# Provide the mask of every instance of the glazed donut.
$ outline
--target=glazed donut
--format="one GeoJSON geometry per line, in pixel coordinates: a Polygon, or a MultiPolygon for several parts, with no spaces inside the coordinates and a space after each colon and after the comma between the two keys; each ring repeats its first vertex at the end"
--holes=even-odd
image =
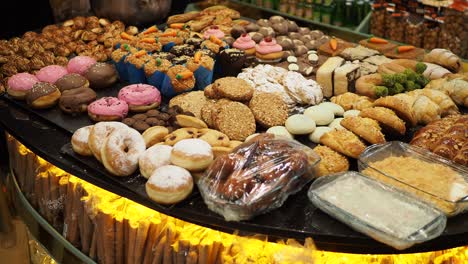
{"type": "Polygon", "coordinates": [[[91,151],[98,161],[102,161],[101,154],[101,149],[107,137],[115,130],[123,130],[129,128],[125,124],[118,122],[99,122],[92,127],[90,131],[88,142],[89,147],[91,151]]]}
{"type": "Polygon", "coordinates": [[[126,117],[128,113],[128,106],[126,102],[114,97],[104,97],[97,100],[92,103],[88,106],[88,114],[90,118],[94,121],[98,122],[103,121],[119,121],[126,117]]]}
{"type": "Polygon", "coordinates": [[[19,73],[12,76],[8,79],[7,86],[7,92],[12,98],[20,100],[24,99],[27,93],[33,86],[35,84],[39,81],[36,76],[28,73],[19,73]]]}
{"type": "Polygon", "coordinates": [[[34,84],[31,90],[28,91],[25,98],[28,105],[33,108],[40,109],[48,108],[54,106],[60,98],[61,94],[57,87],[52,84],[44,82],[39,82],[34,84]]]}
{"type": "Polygon", "coordinates": [[[62,94],[59,101],[59,105],[60,109],[66,113],[71,114],[79,114],[87,111],[88,104],[92,102],[96,99],[96,94],[93,89],[87,88],[76,88],[78,89],[65,90],[62,94]]]}
{"type": "Polygon", "coordinates": [[[87,156],[93,156],[93,153],[90,148],[88,142],[90,132],[93,126],[89,126],[83,127],[75,131],[71,139],[72,149],[77,153],[80,155],[87,156]]]}
{"type": "Polygon", "coordinates": [[[144,84],[135,84],[126,86],[121,89],[118,94],[119,99],[126,102],[129,106],[129,110],[133,112],[145,112],[151,109],[153,109],[159,106],[161,101],[161,95],[158,89],[152,85],[144,84]]]}
{"type": "Polygon", "coordinates": [[[212,162],[214,157],[211,146],[206,142],[200,139],[185,139],[176,143],[173,148],[170,159],[173,164],[194,172],[202,171],[208,167],[212,162]]]}
{"type": "Polygon", "coordinates": [[[166,204],[173,204],[183,200],[192,192],[193,186],[193,180],[190,172],[183,168],[171,165],[166,165],[155,170],[145,185],[148,196],[157,203],[166,204]]]}
{"type": "Polygon", "coordinates": [[[165,165],[171,165],[170,159],[172,148],[171,146],[163,145],[155,145],[146,150],[139,158],[139,166],[140,172],[142,176],[148,179],[156,169],[165,165]]]}
{"type": "Polygon", "coordinates": [[[146,149],[144,139],[138,131],[132,128],[127,127],[127,129],[122,129],[114,130],[106,139],[101,149],[101,156],[104,167],[111,173],[116,176],[129,176],[137,170],[139,159],[146,149]]]}

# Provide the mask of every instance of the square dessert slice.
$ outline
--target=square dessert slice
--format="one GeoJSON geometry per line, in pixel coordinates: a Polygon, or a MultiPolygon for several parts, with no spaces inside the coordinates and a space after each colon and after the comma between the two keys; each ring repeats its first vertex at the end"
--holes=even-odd
{"type": "Polygon", "coordinates": [[[337,41],[337,45],[336,49],[332,49],[332,46],[330,42],[334,39],[331,39],[329,41],[321,45],[318,50],[318,53],[321,54],[328,56],[336,56],[340,54],[341,52],[347,48],[354,47],[356,46],[356,44],[344,41],[344,40],[339,39],[335,39],[337,41]]]}
{"type": "Polygon", "coordinates": [[[316,74],[316,81],[321,85],[324,97],[329,97],[333,96],[333,76],[335,69],[341,66],[345,61],[343,58],[339,57],[330,57],[318,70],[316,74]]]}
{"type": "Polygon", "coordinates": [[[360,77],[360,64],[352,63],[347,63],[335,69],[333,81],[334,81],[334,86],[333,95],[338,95],[343,94],[347,92],[353,92],[355,84],[356,79],[360,77]]]}

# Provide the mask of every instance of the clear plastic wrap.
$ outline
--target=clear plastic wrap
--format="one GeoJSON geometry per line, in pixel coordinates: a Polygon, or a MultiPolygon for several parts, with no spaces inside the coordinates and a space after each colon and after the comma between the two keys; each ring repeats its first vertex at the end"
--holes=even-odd
{"type": "Polygon", "coordinates": [[[309,189],[308,196],[315,206],[335,218],[356,230],[397,249],[401,250],[434,238],[440,235],[445,228],[447,219],[443,213],[403,192],[353,171],[350,171],[317,179],[309,189]]]}
{"type": "Polygon", "coordinates": [[[262,134],[239,146],[229,154],[218,157],[212,164],[198,183],[199,189],[209,209],[224,216],[227,221],[235,221],[246,220],[281,206],[288,196],[299,191],[314,178],[314,168],[321,159],[309,148],[295,141],[269,134],[262,134]]]}

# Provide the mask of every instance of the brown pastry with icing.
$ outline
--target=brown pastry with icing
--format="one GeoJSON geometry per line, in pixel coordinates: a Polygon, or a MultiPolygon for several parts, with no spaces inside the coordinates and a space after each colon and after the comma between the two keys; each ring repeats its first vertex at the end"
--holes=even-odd
{"type": "Polygon", "coordinates": [[[89,82],[91,88],[95,89],[99,89],[106,88],[112,85],[116,82],[118,78],[118,74],[114,66],[110,64],[98,62],[93,65],[85,72],[84,76],[89,82]]]}
{"type": "Polygon", "coordinates": [[[87,79],[80,75],[75,73],[72,73],[65,75],[59,79],[54,83],[62,93],[64,91],[66,90],[82,88],[88,88],[89,86],[89,82],[87,79]]]}
{"type": "Polygon", "coordinates": [[[406,132],[406,127],[404,121],[399,118],[395,113],[395,112],[390,109],[382,107],[372,107],[361,110],[360,115],[362,117],[370,118],[379,122],[384,132],[394,135],[404,135],[406,132]]]}
{"type": "Polygon", "coordinates": [[[332,149],[346,156],[354,158],[358,158],[361,153],[365,150],[366,146],[356,135],[351,132],[347,130],[343,129],[344,130],[334,130],[324,134],[320,139],[320,143],[331,148],[332,149]]]}
{"type": "Polygon", "coordinates": [[[340,124],[347,129],[354,133],[368,142],[372,144],[377,144],[386,142],[385,138],[381,131],[381,129],[377,121],[373,120],[373,119],[356,116],[349,116],[341,120],[340,124]]]}
{"type": "Polygon", "coordinates": [[[34,84],[32,88],[26,95],[26,101],[29,106],[36,109],[40,109],[49,108],[55,105],[59,99],[61,95],[60,91],[58,89],[55,85],[48,83],[43,82],[39,82],[34,84]]]}
{"type": "Polygon", "coordinates": [[[59,105],[60,109],[66,113],[74,115],[74,114],[78,114],[82,113],[87,112],[87,107],[89,103],[93,102],[96,98],[96,94],[93,89],[88,88],[84,87],[82,88],[72,89],[63,91],[59,101],[59,105]]]}

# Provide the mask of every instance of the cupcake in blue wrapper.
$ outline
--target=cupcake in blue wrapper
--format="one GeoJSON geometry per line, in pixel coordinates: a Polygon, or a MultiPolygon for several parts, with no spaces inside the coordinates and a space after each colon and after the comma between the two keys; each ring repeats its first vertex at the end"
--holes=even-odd
{"type": "Polygon", "coordinates": [[[117,49],[112,52],[111,56],[112,62],[115,66],[121,80],[129,81],[128,80],[128,75],[127,68],[125,65],[125,59],[130,52],[134,52],[138,51],[134,48],[133,48],[126,44],[123,44],[117,49]]]}
{"type": "Polygon", "coordinates": [[[210,38],[202,42],[201,47],[203,49],[208,49],[217,54],[222,50],[228,48],[229,48],[228,44],[224,41],[212,35],[210,38]]]}
{"type": "Polygon", "coordinates": [[[193,58],[188,58],[186,65],[189,70],[193,72],[196,80],[195,88],[199,90],[204,90],[205,87],[212,83],[213,77],[214,60],[210,56],[204,55],[201,51],[195,53],[193,58]]]}
{"type": "Polygon", "coordinates": [[[146,83],[146,77],[144,69],[144,65],[151,59],[151,57],[145,50],[141,50],[137,52],[126,56],[125,61],[124,61],[127,68],[128,77],[128,81],[133,84],[138,83],[146,83]]]}
{"type": "Polygon", "coordinates": [[[172,64],[169,60],[160,58],[151,58],[145,65],[144,67],[147,83],[156,87],[159,89],[161,88],[165,77],[168,70],[172,65],[172,64]]]}
{"type": "Polygon", "coordinates": [[[162,83],[161,92],[165,98],[169,99],[173,97],[178,94],[190,91],[194,88],[196,83],[194,73],[188,69],[184,66],[180,65],[176,65],[169,68],[169,69],[162,83]]]}

